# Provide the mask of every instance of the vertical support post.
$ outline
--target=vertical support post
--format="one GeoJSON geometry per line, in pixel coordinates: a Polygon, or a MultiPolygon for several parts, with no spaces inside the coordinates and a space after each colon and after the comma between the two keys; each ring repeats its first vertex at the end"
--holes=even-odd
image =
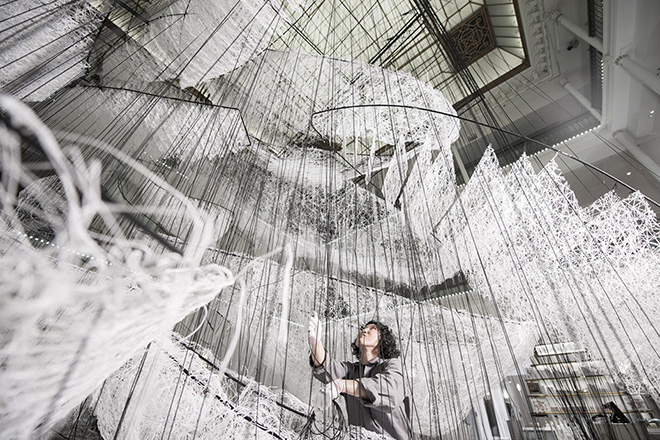
{"type": "Polygon", "coordinates": [[[501,384],[497,384],[491,388],[491,397],[499,431],[499,440],[511,440],[511,435],[509,431],[507,421],[509,420],[509,416],[504,399],[504,396],[502,392],[501,384]]]}
{"type": "Polygon", "coordinates": [[[477,403],[473,408],[475,416],[475,427],[477,430],[478,435],[478,439],[490,440],[494,440],[493,437],[489,421],[484,399],[480,398],[477,403]]]}
{"type": "Polygon", "coordinates": [[[455,145],[452,145],[451,148],[454,157],[457,163],[462,176],[465,183],[469,182],[469,176],[467,172],[466,168],[463,162],[455,145]]]}

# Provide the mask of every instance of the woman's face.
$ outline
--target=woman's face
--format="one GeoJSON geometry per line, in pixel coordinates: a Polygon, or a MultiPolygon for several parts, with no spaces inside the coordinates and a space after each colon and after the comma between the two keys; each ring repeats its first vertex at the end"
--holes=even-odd
{"type": "Polygon", "coordinates": [[[378,346],[379,338],[379,333],[378,329],[376,325],[371,323],[364,327],[363,327],[358,336],[355,343],[360,349],[365,348],[374,348],[378,346]]]}

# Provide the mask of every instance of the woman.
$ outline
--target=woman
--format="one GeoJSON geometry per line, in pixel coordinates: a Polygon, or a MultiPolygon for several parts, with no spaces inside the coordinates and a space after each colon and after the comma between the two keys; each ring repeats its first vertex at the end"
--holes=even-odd
{"type": "Polygon", "coordinates": [[[396,339],[389,327],[377,321],[370,321],[362,327],[355,341],[351,344],[353,353],[358,358],[357,362],[337,361],[326,352],[321,341],[317,312],[311,312],[308,331],[311,349],[310,363],[312,364],[314,377],[327,385],[319,391],[328,404],[342,393],[345,399],[349,424],[362,427],[380,434],[388,434],[396,439],[405,440],[412,438],[409,420],[408,399],[405,393],[405,383],[402,364],[399,358],[400,353],[396,345],[396,339]]]}

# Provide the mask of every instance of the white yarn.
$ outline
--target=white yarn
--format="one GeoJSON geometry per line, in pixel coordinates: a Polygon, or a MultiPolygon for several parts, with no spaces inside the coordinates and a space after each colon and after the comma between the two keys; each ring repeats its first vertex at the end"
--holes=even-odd
{"type": "MultiPolygon", "coordinates": [[[[118,234],[106,251],[92,240],[87,228],[97,214],[108,221],[114,214],[99,199],[96,165],[81,163],[72,152],[73,164],[62,154],[52,136],[26,107],[3,95],[0,104],[14,126],[36,135],[58,173],[61,191],[32,192],[41,206],[48,206],[52,199],[67,208],[60,217],[42,213],[41,217],[50,220],[56,238],[49,240],[39,239],[21,232],[19,218],[12,206],[15,200],[4,185],[0,189],[4,214],[12,223],[0,222],[2,248],[0,252],[0,320],[0,362],[3,366],[0,383],[0,431],[3,438],[11,439],[41,436],[138,350],[171,328],[176,322],[214,298],[221,289],[233,283],[234,278],[226,268],[216,265],[198,267],[199,251],[209,241],[208,228],[202,215],[188,201],[182,205],[192,219],[193,231],[190,235],[191,250],[180,256],[168,253],[158,255],[140,241],[124,239],[118,234]]],[[[3,161],[3,176],[28,184],[32,178],[17,162],[3,161]]],[[[15,147],[0,138],[3,154],[15,147]]],[[[132,161],[135,170],[149,174],[147,170],[132,161]]],[[[166,183],[151,175],[157,184],[168,187],[166,183]]],[[[126,157],[116,152],[118,159],[130,162],[126,157]]],[[[170,188],[173,198],[180,197],[170,188]]]]}

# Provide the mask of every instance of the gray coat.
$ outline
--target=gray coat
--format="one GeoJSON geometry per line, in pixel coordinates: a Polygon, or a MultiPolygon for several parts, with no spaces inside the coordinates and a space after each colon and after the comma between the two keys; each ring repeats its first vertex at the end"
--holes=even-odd
{"type": "Polygon", "coordinates": [[[407,440],[411,438],[410,426],[407,407],[408,401],[405,394],[405,384],[402,365],[400,358],[386,359],[375,358],[367,365],[363,366],[358,362],[340,362],[335,360],[326,352],[324,363],[320,366],[313,369],[314,376],[324,384],[336,379],[353,379],[358,381],[369,396],[369,400],[344,394],[348,416],[348,421],[350,425],[360,426],[380,434],[387,434],[398,440],[407,440]]]}

